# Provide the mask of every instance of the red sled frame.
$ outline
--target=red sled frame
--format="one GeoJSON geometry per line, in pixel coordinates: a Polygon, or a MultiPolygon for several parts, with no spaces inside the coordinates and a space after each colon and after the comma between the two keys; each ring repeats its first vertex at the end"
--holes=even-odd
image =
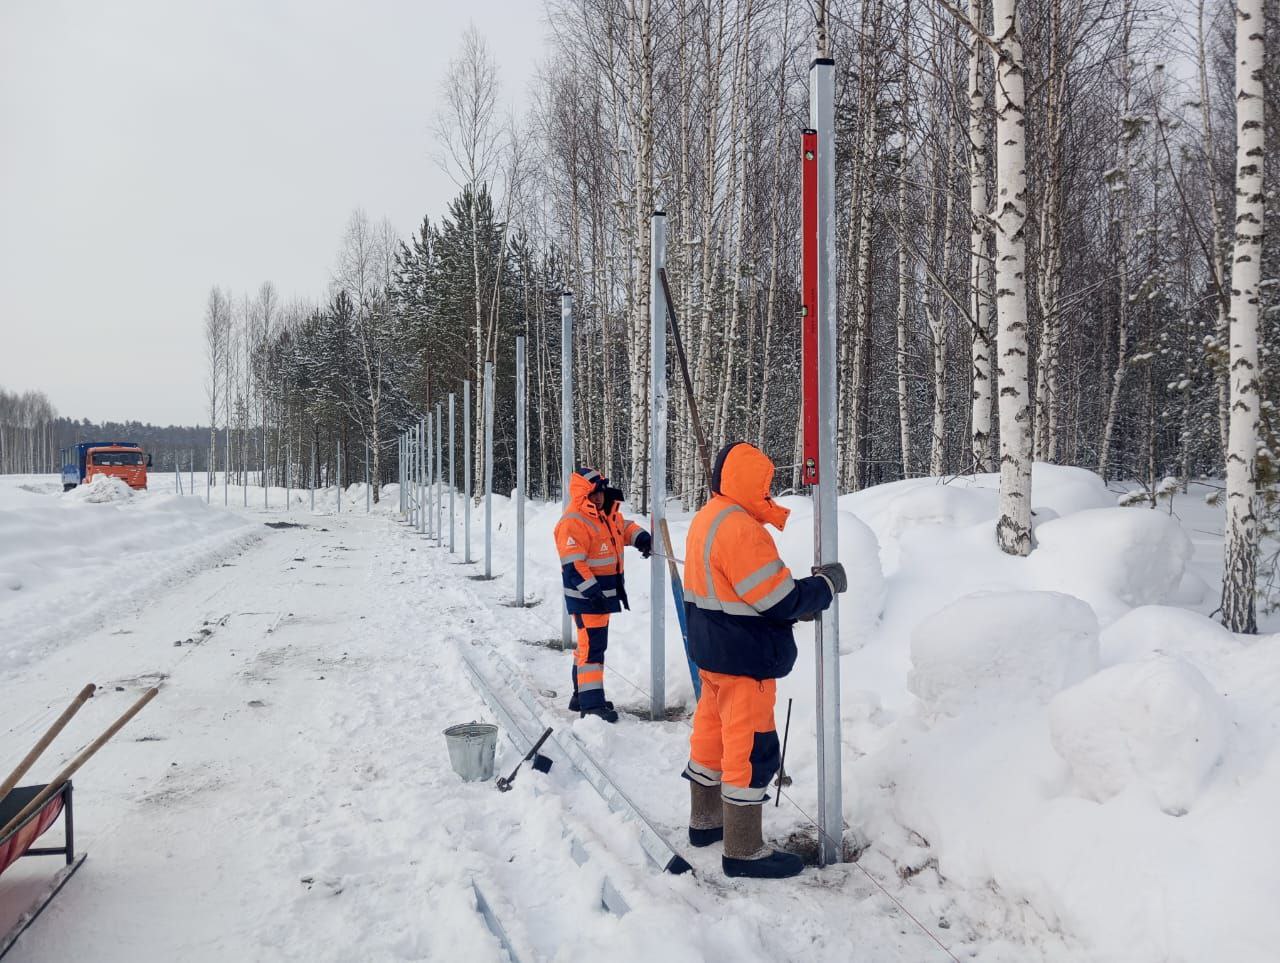
{"type": "MultiPolygon", "coordinates": [[[[0,841],[0,852],[8,844],[19,839],[23,834],[31,835],[31,826],[46,820],[44,827],[36,832],[24,849],[5,864],[5,869],[23,857],[63,855],[66,863],[37,899],[18,919],[10,930],[0,937],[0,959],[5,957],[25,931],[49,904],[84,861],[86,854],[75,854],[74,842],[73,786],[70,779],[59,790],[0,841]],[[55,823],[59,814],[63,817],[64,841],[62,847],[37,847],[31,844],[55,823]]],[[[32,799],[44,786],[16,788],[11,794],[30,794],[32,799]]]]}

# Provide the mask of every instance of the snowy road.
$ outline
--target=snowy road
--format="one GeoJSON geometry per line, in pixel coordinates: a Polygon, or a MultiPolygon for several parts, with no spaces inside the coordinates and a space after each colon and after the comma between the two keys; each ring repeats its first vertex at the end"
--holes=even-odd
{"type": "MultiPolygon", "coordinates": [[[[796,885],[724,881],[718,872],[718,854],[690,854],[700,878],[661,876],[646,863],[633,832],[561,761],[547,778],[525,769],[512,793],[498,794],[491,784],[462,785],[450,769],[440,732],[447,724],[491,718],[463,670],[458,645],[475,638],[507,655],[543,687],[563,682],[568,657],[534,643],[551,635],[559,617],[547,605],[520,611],[503,606],[503,584],[471,581],[472,571],[386,516],[292,516],[305,526],[272,531],[248,550],[170,589],[137,614],[123,614],[26,668],[3,675],[5,744],[29,744],[83,680],[103,687],[75,723],[62,757],[157,680],[162,696],[76,778],[78,844],[90,854],[84,868],[14,950],[15,961],[502,959],[500,948],[475,909],[472,879],[480,885],[524,960],[632,959],[915,960],[947,958],[850,867],[808,874],[796,885]],[[603,873],[623,892],[633,911],[617,920],[598,906],[603,873]],[[571,857],[567,824],[592,857],[581,869],[571,857]]],[[[573,730],[678,843],[687,796],[678,772],[687,744],[684,723],[574,721],[564,712],[557,731],[573,730]]],[[[8,872],[0,893],[0,928],[18,913],[49,869],[34,858],[8,872]]],[[[504,739],[498,765],[509,769],[517,755],[504,739]]]]}

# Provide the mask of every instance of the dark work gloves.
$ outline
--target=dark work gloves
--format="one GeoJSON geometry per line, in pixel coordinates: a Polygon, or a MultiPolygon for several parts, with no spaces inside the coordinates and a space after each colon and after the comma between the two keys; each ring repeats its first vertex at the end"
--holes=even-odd
{"type": "Polygon", "coordinates": [[[640,532],[636,537],[634,545],[641,554],[643,558],[649,558],[652,551],[652,535],[648,532],[640,532]]]}
{"type": "Polygon", "coordinates": [[[813,567],[812,574],[818,576],[823,577],[831,588],[833,596],[845,592],[848,586],[846,573],[841,563],[833,562],[813,567]]]}

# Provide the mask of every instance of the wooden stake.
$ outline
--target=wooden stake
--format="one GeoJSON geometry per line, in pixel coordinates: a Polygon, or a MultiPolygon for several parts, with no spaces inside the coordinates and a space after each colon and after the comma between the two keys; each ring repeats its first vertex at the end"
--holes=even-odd
{"type": "Polygon", "coordinates": [[[84,688],[45,733],[37,743],[10,774],[0,785],[0,801],[5,798],[48,746],[89,698],[93,696],[96,686],[88,683],[84,688]]]}
{"type": "Polygon", "coordinates": [[[57,793],[73,774],[126,724],[148,703],[157,695],[159,690],[153,687],[149,690],[121,716],[100,736],[77,756],[30,802],[0,830],[0,839],[5,838],[33,812],[38,810],[51,797],[57,793]]]}

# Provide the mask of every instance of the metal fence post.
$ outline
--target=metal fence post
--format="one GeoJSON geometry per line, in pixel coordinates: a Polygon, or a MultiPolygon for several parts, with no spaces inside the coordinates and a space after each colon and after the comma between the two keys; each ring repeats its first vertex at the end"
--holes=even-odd
{"type": "MultiPolygon", "coordinates": [[[[573,292],[564,290],[561,297],[561,367],[562,371],[561,426],[561,493],[563,506],[567,507],[569,495],[569,480],[574,468],[573,385],[572,354],[573,320],[573,292]]],[[[562,613],[562,649],[569,650],[575,647],[573,628],[569,613],[565,609],[562,613]]]]}
{"type": "Polygon", "coordinates": [[[364,468],[366,491],[366,511],[371,513],[371,496],[370,477],[369,454],[369,446],[366,438],[364,449],[364,468]]]}
{"type": "Polygon", "coordinates": [[[286,443],[285,464],[286,500],[285,509],[287,513],[291,508],[291,468],[292,470],[290,443],[286,443]]]}
{"type": "Polygon", "coordinates": [[[340,436],[337,441],[336,456],[337,484],[336,488],[337,496],[337,513],[341,514],[342,506],[343,464],[343,446],[340,436]]]}
{"type": "Polygon", "coordinates": [[[485,364],[484,377],[484,477],[485,521],[484,578],[492,578],[492,496],[493,474],[493,431],[494,409],[494,363],[488,360],[485,364]]]}
{"type": "Polygon", "coordinates": [[[464,383],[463,420],[464,448],[464,498],[463,502],[464,516],[463,524],[464,562],[471,563],[471,521],[472,481],[471,418],[471,383],[468,379],[464,383]]]}
{"type": "Polygon", "coordinates": [[[417,495],[416,516],[418,534],[426,535],[425,495],[426,480],[425,475],[424,455],[426,440],[426,428],[425,419],[420,418],[417,427],[416,465],[417,483],[416,491],[417,495]]]}
{"type": "Polygon", "coordinates": [[[455,417],[456,395],[451,391],[448,396],[449,410],[449,542],[449,553],[455,553],[455,536],[456,532],[455,513],[456,473],[455,469],[456,455],[455,426],[455,417]]]}
{"type": "MultiPolygon", "coordinates": [[[[819,405],[818,457],[819,483],[815,486],[815,564],[837,561],[837,494],[835,460],[836,424],[836,286],[834,60],[818,57],[810,68],[810,125],[817,133],[818,269],[817,304],[818,326],[818,387],[819,405]]],[[[815,620],[816,654],[816,690],[818,733],[817,759],[818,779],[819,862],[822,866],[842,861],[842,813],[840,681],[838,604],[834,603],[815,620]]]]}
{"type": "Polygon", "coordinates": [[[516,371],[516,494],[516,548],[515,571],[515,605],[524,607],[525,530],[526,443],[525,410],[526,381],[525,337],[522,333],[516,337],[515,359],[516,371]]]}
{"type": "Polygon", "coordinates": [[[314,515],[315,509],[315,491],[318,469],[317,454],[315,441],[313,436],[311,451],[312,455],[311,464],[311,473],[309,489],[310,495],[310,510],[314,515]]]}
{"type": "MultiPolygon", "coordinates": [[[[654,211],[651,217],[650,311],[651,333],[650,434],[650,534],[656,548],[661,532],[661,523],[665,514],[667,419],[668,394],[666,376],[666,328],[665,305],[659,272],[666,267],[666,218],[662,211],[654,211]]],[[[665,566],[654,557],[650,563],[651,617],[650,622],[650,672],[651,718],[656,721],[665,717],[665,646],[666,580],[665,566]]],[[[672,546],[664,546],[663,551],[674,552],[672,546]]]]}
{"type": "Polygon", "coordinates": [[[266,419],[264,418],[262,429],[262,467],[260,475],[264,491],[264,511],[269,510],[269,506],[267,480],[267,457],[268,451],[266,419]]]}
{"type": "Polygon", "coordinates": [[[444,543],[443,524],[443,506],[444,496],[443,473],[443,420],[442,403],[437,401],[435,418],[436,432],[435,464],[436,496],[435,504],[436,512],[436,523],[435,527],[437,546],[443,547],[444,543]]]}

